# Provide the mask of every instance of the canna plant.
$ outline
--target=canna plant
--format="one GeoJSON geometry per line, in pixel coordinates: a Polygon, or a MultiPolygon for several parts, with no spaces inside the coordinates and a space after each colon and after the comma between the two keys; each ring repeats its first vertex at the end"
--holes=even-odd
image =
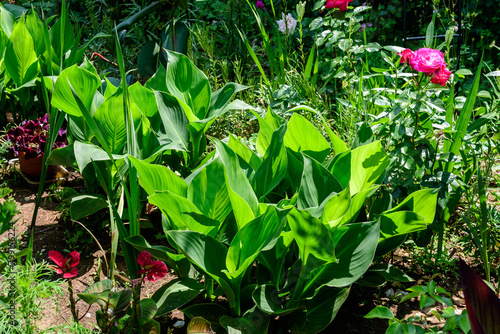
{"type": "MultiPolygon", "coordinates": [[[[183,179],[166,167],[129,157],[138,172],[140,185],[148,194],[149,202],[159,207],[164,215],[164,228],[170,247],[152,246],[140,236],[125,239],[136,249],[153,251],[170,260],[176,252],[183,255],[204,278],[204,287],[209,301],[221,294],[227,298],[229,310],[213,304],[192,305],[183,310],[190,317],[207,317],[217,310],[217,319],[212,321],[213,328],[222,326],[227,330],[248,330],[255,333],[266,333],[272,325],[271,320],[278,317],[279,325],[298,333],[317,333],[329,324],[348,295],[350,286],[357,281],[363,284],[376,285],[388,279],[407,281],[412,279],[390,265],[370,265],[376,255],[382,255],[398,247],[409,233],[424,229],[433,221],[436,208],[437,193],[431,189],[424,189],[411,194],[398,205],[393,205],[390,199],[381,196],[374,201],[368,199],[376,194],[389,162],[380,142],[374,141],[351,150],[335,141],[339,153],[331,158],[331,145],[314,126],[301,115],[295,114],[287,121],[269,111],[264,118],[258,117],[260,126],[255,152],[231,136],[228,143],[213,139],[216,150],[194,172],[183,179]]],[[[169,294],[152,296],[158,302],[169,294]]]]}
{"type": "MultiPolygon", "coordinates": [[[[41,20],[33,9],[28,10],[20,8],[23,13],[18,19],[4,7],[0,7],[2,19],[2,25],[0,29],[0,54],[3,61],[0,70],[0,75],[4,81],[1,90],[2,98],[1,103],[8,105],[15,121],[25,120],[45,109],[43,105],[43,89],[41,80],[42,76],[57,76],[63,69],[80,62],[88,45],[96,38],[107,36],[101,33],[88,40],[84,45],[80,46],[82,29],[75,34],[75,30],[70,21],[64,0],[61,7],[61,14],[59,18],[50,18],[54,22],[50,28],[47,20],[41,20]]],[[[5,120],[5,115],[2,115],[2,124],[5,120]]],[[[16,8],[11,5],[9,9],[16,8]]]]}
{"type": "MultiPolygon", "coordinates": [[[[81,172],[91,193],[73,198],[71,213],[73,219],[79,219],[107,207],[110,213],[111,231],[118,230],[118,238],[113,238],[113,253],[115,255],[119,239],[140,235],[139,215],[141,211],[140,190],[137,184],[136,167],[130,163],[134,158],[167,163],[175,170],[185,173],[198,166],[205,153],[206,142],[205,133],[215,119],[232,109],[247,107],[244,103],[237,100],[230,102],[235,93],[247,87],[229,83],[221,89],[212,93],[206,77],[186,56],[173,52],[168,52],[169,62],[167,69],[162,68],[143,86],[139,83],[128,86],[124,79],[117,88],[107,77],[102,80],[106,83],[102,88],[100,78],[91,63],[85,60],[79,68],[75,65],[63,71],[57,78],[52,99],[52,106],[65,112],[68,120],[68,148],[53,151],[50,157],[51,162],[75,167],[81,172]],[[127,231],[124,225],[124,216],[131,223],[127,231]]],[[[134,250],[129,249],[126,256],[130,272],[136,271],[134,250]]],[[[119,61],[122,77],[125,77],[123,63],[119,61]]],[[[128,243],[121,246],[127,249],[128,243]]]]}

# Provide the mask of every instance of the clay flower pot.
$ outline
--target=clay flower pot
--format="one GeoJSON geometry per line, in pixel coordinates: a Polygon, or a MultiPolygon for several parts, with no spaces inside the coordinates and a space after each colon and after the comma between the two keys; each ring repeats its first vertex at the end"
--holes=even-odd
{"type": "MultiPolygon", "coordinates": [[[[40,154],[34,157],[26,159],[26,155],[24,151],[19,151],[18,155],[20,168],[22,173],[24,174],[30,179],[34,181],[39,181],[41,176],[42,169],[43,163],[43,154],[40,154]]],[[[47,168],[47,172],[46,179],[49,180],[54,178],[57,172],[57,166],[49,165],[47,168]]]]}

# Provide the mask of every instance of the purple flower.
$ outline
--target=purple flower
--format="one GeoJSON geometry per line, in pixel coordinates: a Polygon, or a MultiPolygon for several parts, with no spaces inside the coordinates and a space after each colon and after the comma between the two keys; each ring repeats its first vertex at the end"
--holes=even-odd
{"type": "Polygon", "coordinates": [[[266,10],[265,6],[263,2],[264,1],[257,0],[255,5],[256,5],[257,8],[264,10],[266,10]]]}
{"type": "Polygon", "coordinates": [[[372,27],[374,25],[371,23],[367,23],[369,24],[363,23],[362,22],[361,27],[359,31],[361,32],[368,27],[372,27]]]}

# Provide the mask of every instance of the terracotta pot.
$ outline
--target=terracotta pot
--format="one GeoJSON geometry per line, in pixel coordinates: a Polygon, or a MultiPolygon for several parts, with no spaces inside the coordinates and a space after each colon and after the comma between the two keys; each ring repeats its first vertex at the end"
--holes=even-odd
{"type": "MultiPolygon", "coordinates": [[[[26,159],[24,151],[20,151],[18,155],[20,168],[22,173],[32,180],[36,181],[40,180],[42,170],[43,162],[43,153],[37,156],[32,158],[26,159]]],[[[47,165],[47,172],[46,179],[49,180],[54,178],[57,172],[57,166],[51,165],[47,165]]]]}

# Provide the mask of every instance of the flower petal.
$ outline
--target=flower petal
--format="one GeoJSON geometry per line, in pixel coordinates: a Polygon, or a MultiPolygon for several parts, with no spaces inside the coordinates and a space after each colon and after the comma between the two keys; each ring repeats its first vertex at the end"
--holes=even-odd
{"type": "Polygon", "coordinates": [[[62,254],[56,251],[51,250],[50,252],[49,250],[49,257],[55,264],[61,268],[63,268],[66,261],[66,260],[62,255],[62,254]]]}
{"type": "Polygon", "coordinates": [[[160,261],[153,261],[152,264],[152,268],[148,271],[147,278],[148,280],[153,282],[164,277],[165,277],[168,272],[168,269],[164,262],[160,261]]]}
{"type": "Polygon", "coordinates": [[[70,253],[69,256],[71,259],[70,264],[71,268],[73,268],[78,265],[80,260],[80,256],[79,252],[75,251],[74,251],[70,253]]]}
{"type": "Polygon", "coordinates": [[[138,256],[137,258],[137,262],[140,266],[144,267],[150,264],[151,264],[151,255],[149,252],[145,251],[141,251],[138,256]]]}
{"type": "Polygon", "coordinates": [[[63,274],[63,278],[72,278],[76,276],[77,276],[78,272],[78,269],[76,268],[74,268],[70,271],[72,272],[65,273],[63,274]]]}

